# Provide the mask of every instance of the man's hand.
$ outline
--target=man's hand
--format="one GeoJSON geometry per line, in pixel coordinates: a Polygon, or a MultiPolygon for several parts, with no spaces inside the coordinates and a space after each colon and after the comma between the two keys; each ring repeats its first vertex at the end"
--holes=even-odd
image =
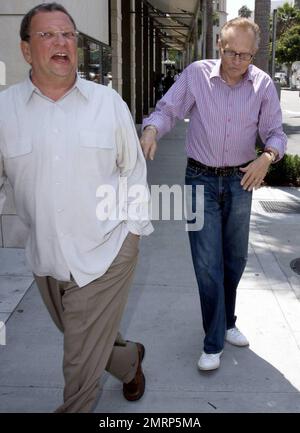
{"type": "Polygon", "coordinates": [[[272,156],[269,154],[264,152],[262,155],[245,167],[239,169],[246,174],[242,178],[241,184],[244,190],[252,191],[254,187],[256,189],[260,187],[265,177],[272,162],[272,156]]]}
{"type": "Polygon", "coordinates": [[[146,127],[143,131],[140,141],[144,155],[146,159],[148,158],[153,161],[156,152],[157,146],[156,138],[157,132],[155,128],[156,127],[150,126],[152,127],[146,127]]]}

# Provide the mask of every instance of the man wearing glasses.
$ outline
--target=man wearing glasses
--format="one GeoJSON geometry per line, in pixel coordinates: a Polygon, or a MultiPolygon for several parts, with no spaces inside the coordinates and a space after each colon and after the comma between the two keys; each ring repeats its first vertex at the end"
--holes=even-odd
{"type": "Polygon", "coordinates": [[[63,369],[65,382],[63,403],[56,412],[91,412],[96,400],[99,379],[105,368],[123,382],[123,396],[130,401],[138,400],[144,394],[145,380],[141,365],[145,350],[142,344],[123,340],[118,330],[132,280],[138,254],[139,236],[152,233],[152,227],[145,212],[135,213],[134,197],[117,198],[112,207],[118,209],[122,204],[122,217],[102,218],[97,212],[99,201],[96,194],[100,186],[106,185],[118,193],[121,178],[128,187],[142,185],[147,193],[137,205],[147,209],[148,201],[145,161],[128,108],[119,95],[109,88],[86,81],[77,76],[77,30],[73,19],[64,8],[56,3],[44,3],[30,10],[23,18],[20,32],[22,53],[31,67],[30,74],[25,81],[0,93],[0,204],[3,205],[4,193],[3,183],[5,174],[13,187],[17,212],[28,229],[26,255],[45,303],[53,320],[64,336],[64,350],[63,369]]]}
{"type": "MultiPolygon", "coordinates": [[[[195,62],[188,66],[165,96],[159,101],[154,112],[144,121],[141,142],[145,156],[154,159],[158,140],[174,126],[176,119],[190,118],[186,141],[186,149],[188,158],[186,172],[186,184],[195,189],[197,185],[204,186],[204,225],[202,230],[196,231],[190,230],[189,235],[192,257],[200,295],[203,325],[205,334],[203,351],[198,362],[199,370],[212,370],[218,368],[225,341],[237,346],[248,346],[248,340],[236,326],[235,305],[237,288],[246,264],[247,257],[252,190],[260,186],[271,163],[279,160],[284,154],[287,139],[282,130],[282,115],[276,90],[270,77],[250,63],[259,47],[259,27],[247,18],[237,18],[226,23],[221,32],[219,44],[220,60],[205,60],[195,62]],[[264,152],[257,159],[255,146],[258,133],[264,144],[264,152]]],[[[193,194],[193,213],[197,203],[193,194]]]]}

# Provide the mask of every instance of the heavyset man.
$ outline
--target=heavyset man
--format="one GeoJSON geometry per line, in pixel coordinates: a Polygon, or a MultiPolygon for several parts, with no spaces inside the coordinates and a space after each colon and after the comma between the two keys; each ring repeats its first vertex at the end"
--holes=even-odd
{"type": "MultiPolygon", "coordinates": [[[[137,260],[139,237],[151,233],[152,227],[144,212],[134,212],[134,198],[126,197],[124,203],[115,203],[116,210],[124,204],[128,211],[128,218],[96,218],[96,210],[99,203],[96,194],[99,186],[108,185],[118,192],[121,179],[126,181],[128,190],[136,184],[147,190],[145,162],[128,108],[116,92],[104,86],[86,81],[77,76],[77,31],[73,18],[60,4],[44,3],[30,10],[23,18],[20,31],[22,52],[31,69],[26,80],[0,93],[0,205],[4,202],[4,177],[8,178],[13,188],[17,212],[28,229],[26,255],[45,303],[53,320],[64,336],[64,350],[63,369],[65,382],[63,403],[56,412],[91,412],[96,401],[99,379],[105,368],[123,382],[123,396],[131,401],[141,398],[145,388],[145,379],[141,365],[145,350],[143,344],[124,341],[118,331],[137,260]]],[[[138,206],[147,208],[149,197],[145,194],[145,201],[138,206]]]]}

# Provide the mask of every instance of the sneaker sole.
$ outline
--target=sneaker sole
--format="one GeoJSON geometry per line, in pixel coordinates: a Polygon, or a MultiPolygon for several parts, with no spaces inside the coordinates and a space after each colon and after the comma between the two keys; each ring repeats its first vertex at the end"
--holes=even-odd
{"type": "MultiPolygon", "coordinates": [[[[219,364],[217,366],[208,368],[206,367],[202,367],[198,365],[200,364],[197,364],[199,370],[204,371],[212,371],[218,369],[220,366],[220,361],[219,364]]],[[[220,356],[219,361],[223,353],[223,350],[220,354],[220,356]]]]}
{"type": "Polygon", "coordinates": [[[219,365],[214,367],[206,368],[208,367],[202,367],[198,365],[198,369],[201,371],[212,371],[218,369],[220,366],[220,362],[219,365]]]}
{"type": "Polygon", "coordinates": [[[245,343],[246,344],[241,344],[235,343],[231,341],[229,341],[229,340],[225,338],[225,341],[230,344],[237,347],[248,347],[250,345],[249,342],[245,343]]]}

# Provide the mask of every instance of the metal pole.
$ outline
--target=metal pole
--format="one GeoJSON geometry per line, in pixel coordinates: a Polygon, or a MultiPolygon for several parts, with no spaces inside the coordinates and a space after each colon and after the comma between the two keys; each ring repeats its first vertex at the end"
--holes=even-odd
{"type": "Polygon", "coordinates": [[[198,13],[197,13],[195,18],[194,29],[194,61],[198,60],[198,13]]]}
{"type": "Polygon", "coordinates": [[[275,59],[276,41],[276,37],[277,19],[277,9],[274,9],[273,12],[273,20],[272,43],[272,54],[271,71],[271,75],[272,79],[274,79],[275,73],[275,59]]]}
{"type": "Polygon", "coordinates": [[[206,59],[206,43],[207,25],[207,0],[203,0],[202,5],[202,57],[201,57],[202,59],[206,59]]]}

